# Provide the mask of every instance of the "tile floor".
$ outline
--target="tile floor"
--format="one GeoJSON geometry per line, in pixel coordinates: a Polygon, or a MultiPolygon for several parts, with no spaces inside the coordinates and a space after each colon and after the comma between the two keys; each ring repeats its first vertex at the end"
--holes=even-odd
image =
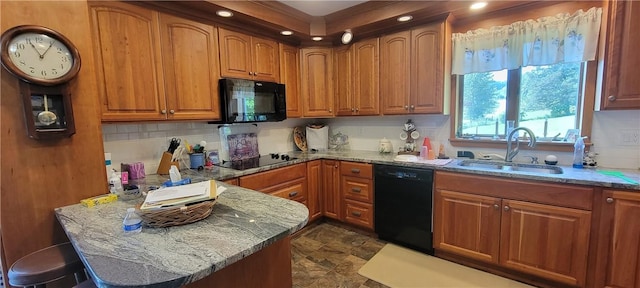
{"type": "Polygon", "coordinates": [[[357,271],[387,243],[377,239],[374,235],[335,223],[327,222],[312,224],[294,235],[292,241],[292,260],[293,288],[328,287],[353,288],[370,288],[389,287],[359,275],[357,271]]]}

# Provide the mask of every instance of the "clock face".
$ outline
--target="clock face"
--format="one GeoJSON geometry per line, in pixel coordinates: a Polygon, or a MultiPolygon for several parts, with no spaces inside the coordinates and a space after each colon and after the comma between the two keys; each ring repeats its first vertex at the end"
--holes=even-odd
{"type": "Polygon", "coordinates": [[[10,40],[8,44],[8,52],[10,61],[22,72],[35,79],[48,80],[56,79],[64,76],[69,73],[74,64],[74,60],[69,48],[60,41],[47,35],[40,33],[27,32],[17,35],[10,40]]]}

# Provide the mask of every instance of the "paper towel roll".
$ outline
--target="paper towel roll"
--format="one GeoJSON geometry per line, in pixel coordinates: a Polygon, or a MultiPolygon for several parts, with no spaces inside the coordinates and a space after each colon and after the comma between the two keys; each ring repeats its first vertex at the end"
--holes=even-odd
{"type": "Polygon", "coordinates": [[[307,143],[308,149],[323,150],[327,150],[328,146],[328,126],[325,126],[321,128],[316,128],[306,127],[306,133],[307,143]]]}

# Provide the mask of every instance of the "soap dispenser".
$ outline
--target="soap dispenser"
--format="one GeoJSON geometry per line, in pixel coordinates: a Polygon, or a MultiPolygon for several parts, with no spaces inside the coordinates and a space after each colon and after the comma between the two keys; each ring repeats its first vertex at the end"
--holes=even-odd
{"type": "Polygon", "coordinates": [[[587,138],[585,137],[578,137],[574,145],[573,164],[573,168],[577,168],[579,169],[583,168],[583,161],[585,144],[584,143],[583,138],[587,138]]]}

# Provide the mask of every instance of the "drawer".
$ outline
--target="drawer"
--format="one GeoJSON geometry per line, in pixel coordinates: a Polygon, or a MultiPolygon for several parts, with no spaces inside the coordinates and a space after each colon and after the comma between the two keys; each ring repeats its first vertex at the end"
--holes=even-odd
{"type": "Polygon", "coordinates": [[[283,198],[300,202],[306,201],[307,197],[306,180],[304,179],[299,179],[278,185],[265,190],[264,192],[277,197],[283,198]]]}
{"type": "Polygon", "coordinates": [[[373,180],[348,176],[342,176],[342,184],[341,186],[342,192],[345,198],[353,200],[360,201],[372,204],[373,202],[373,180]]]}
{"type": "Polygon", "coordinates": [[[367,163],[361,163],[341,161],[340,168],[341,175],[346,176],[350,176],[371,179],[373,179],[373,174],[372,165],[367,163]]]}
{"type": "Polygon", "coordinates": [[[373,217],[373,205],[371,204],[359,202],[347,199],[345,202],[345,222],[367,228],[372,229],[374,228],[373,217]]]}
{"type": "Polygon", "coordinates": [[[228,179],[221,181],[228,184],[239,186],[238,185],[238,178],[230,178],[232,179],[228,179]]]}
{"type": "Polygon", "coordinates": [[[264,192],[263,189],[270,187],[289,181],[306,177],[306,163],[302,163],[276,169],[240,177],[239,186],[250,189],[264,192]]]}

